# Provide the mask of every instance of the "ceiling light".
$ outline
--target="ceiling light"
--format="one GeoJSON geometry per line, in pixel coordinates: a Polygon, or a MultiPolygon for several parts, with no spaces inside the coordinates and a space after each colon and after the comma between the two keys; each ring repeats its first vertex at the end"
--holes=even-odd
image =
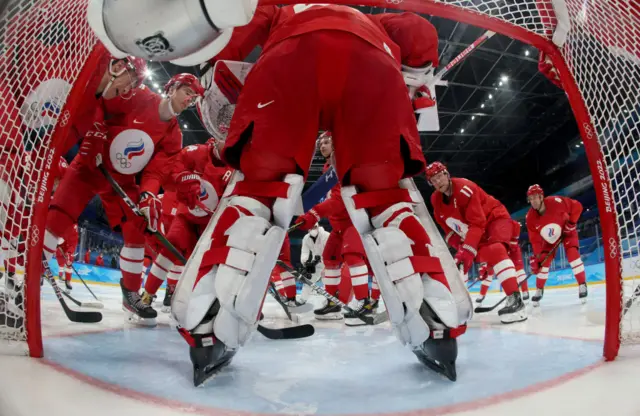
{"type": "Polygon", "coordinates": [[[530,52],[527,50],[525,50],[525,56],[529,56],[530,52]]]}
{"type": "Polygon", "coordinates": [[[493,95],[491,94],[490,93],[488,98],[491,99],[493,98],[493,95]]]}
{"type": "Polygon", "coordinates": [[[481,108],[484,108],[485,106],[484,102],[481,106],[481,108]]]}
{"type": "Polygon", "coordinates": [[[475,116],[473,116],[472,115],[471,120],[474,120],[475,118],[475,116]]]}
{"type": "Polygon", "coordinates": [[[460,133],[464,133],[464,129],[462,129],[464,128],[460,129],[460,133]]]}
{"type": "Polygon", "coordinates": [[[578,144],[576,144],[575,147],[578,148],[581,146],[578,144]]]}
{"type": "Polygon", "coordinates": [[[499,83],[499,86],[502,86],[503,84],[503,83],[501,80],[499,83]]]}
{"type": "Polygon", "coordinates": [[[153,83],[153,87],[155,88],[159,88],[159,84],[157,83],[153,83]]]}
{"type": "Polygon", "coordinates": [[[152,70],[146,69],[144,75],[148,78],[152,78],[153,74],[152,70]]]}
{"type": "Polygon", "coordinates": [[[164,93],[161,94],[162,98],[166,98],[166,94],[164,93]]]}
{"type": "Polygon", "coordinates": [[[189,125],[185,124],[182,126],[186,129],[189,127],[187,126],[189,125]]]}
{"type": "Polygon", "coordinates": [[[509,79],[507,75],[502,75],[501,77],[501,81],[506,83],[506,81],[507,83],[509,79]]]}

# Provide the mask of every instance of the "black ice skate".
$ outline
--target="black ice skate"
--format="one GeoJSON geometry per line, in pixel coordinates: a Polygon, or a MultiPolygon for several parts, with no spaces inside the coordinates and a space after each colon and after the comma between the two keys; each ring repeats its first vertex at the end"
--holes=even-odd
{"type": "Polygon", "coordinates": [[[507,297],[507,302],[506,306],[499,310],[498,314],[500,317],[502,323],[506,324],[520,322],[527,320],[526,309],[524,302],[522,300],[520,292],[517,291],[507,297]]]}
{"type": "Polygon", "coordinates": [[[205,334],[199,334],[195,332],[200,328],[212,328],[214,319],[219,309],[219,302],[216,300],[200,325],[193,331],[187,331],[183,328],[178,328],[178,331],[189,344],[190,358],[193,365],[193,378],[194,386],[199,386],[219,372],[224,367],[229,364],[236,352],[236,350],[229,349],[225,344],[218,340],[212,332],[205,334]]]}
{"type": "Polygon", "coordinates": [[[364,316],[369,316],[373,315],[373,304],[369,298],[359,301],[357,306],[353,308],[353,312],[345,312],[343,315],[345,319],[345,325],[350,326],[362,326],[367,324],[358,317],[359,315],[364,316]]]}
{"type": "Polygon", "coordinates": [[[583,305],[584,304],[588,301],[587,300],[588,292],[587,285],[588,284],[584,283],[579,285],[579,298],[583,305]]]}
{"type": "Polygon", "coordinates": [[[476,303],[480,304],[484,301],[485,297],[486,296],[480,295],[482,296],[478,296],[475,300],[476,303]]]}
{"type": "Polygon", "coordinates": [[[67,280],[65,280],[64,283],[65,283],[65,287],[67,291],[71,291],[72,289],[71,281],[67,280]]]}
{"type": "Polygon", "coordinates": [[[171,303],[172,297],[175,291],[176,285],[167,285],[166,291],[165,292],[165,296],[163,300],[162,312],[165,313],[169,313],[171,310],[171,303]]]}
{"type": "Polygon", "coordinates": [[[527,291],[523,291],[521,292],[522,294],[522,300],[524,301],[528,301],[530,297],[528,289],[527,291]]]}
{"type": "Polygon", "coordinates": [[[311,303],[301,302],[295,298],[292,298],[284,300],[285,307],[286,306],[291,314],[301,314],[313,311],[313,306],[311,303]]]}
{"type": "Polygon", "coordinates": [[[412,348],[412,350],[419,360],[423,364],[433,371],[446,377],[452,381],[456,381],[457,375],[455,363],[457,358],[458,351],[456,338],[451,337],[449,329],[446,329],[437,316],[427,304],[424,300],[420,309],[420,314],[431,330],[431,336],[419,347],[412,348]]]}
{"type": "Polygon", "coordinates": [[[343,319],[341,312],[341,307],[337,305],[331,301],[328,301],[326,305],[322,308],[314,310],[314,314],[316,319],[321,320],[338,320],[343,319]]]}
{"type": "Polygon", "coordinates": [[[536,293],[531,299],[534,307],[538,307],[540,302],[543,297],[544,293],[544,288],[540,289],[538,289],[537,288],[536,293]]]}
{"type": "MultiPolygon", "coordinates": [[[[157,313],[150,305],[150,303],[145,303],[140,295],[135,291],[130,291],[123,286],[123,279],[121,279],[120,284],[123,296],[123,310],[129,314],[126,317],[127,322],[134,324],[145,326],[155,326],[156,324],[155,318],[157,317],[157,313]]],[[[148,298],[144,300],[148,302],[148,298]]]]}

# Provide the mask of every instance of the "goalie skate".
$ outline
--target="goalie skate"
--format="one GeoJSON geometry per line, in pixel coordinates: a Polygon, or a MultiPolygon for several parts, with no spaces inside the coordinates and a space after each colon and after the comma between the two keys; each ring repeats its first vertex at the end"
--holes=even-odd
{"type": "Polygon", "coordinates": [[[412,180],[402,180],[399,187],[406,189],[413,203],[400,202],[393,205],[375,218],[370,219],[364,207],[357,209],[355,201],[357,192],[354,186],[343,187],[342,196],[352,221],[362,237],[365,250],[380,287],[395,334],[404,345],[408,344],[421,361],[431,369],[444,375],[452,381],[456,379],[455,362],[457,355],[457,344],[454,338],[464,332],[466,323],[471,317],[473,312],[472,301],[461,276],[419,193],[412,180]],[[411,260],[414,256],[412,247],[413,241],[399,228],[404,220],[414,215],[428,234],[431,244],[429,248],[430,258],[411,260]],[[451,290],[430,276],[432,272],[444,273],[451,290]],[[439,258],[441,267],[433,261],[435,257],[439,258]],[[371,224],[378,228],[372,231],[371,224]]]}

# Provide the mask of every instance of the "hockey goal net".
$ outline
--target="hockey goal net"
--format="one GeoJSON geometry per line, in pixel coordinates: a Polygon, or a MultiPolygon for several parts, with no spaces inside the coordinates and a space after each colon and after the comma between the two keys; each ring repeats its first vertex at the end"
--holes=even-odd
{"type": "MultiPolygon", "coordinates": [[[[358,0],[359,5],[399,9],[438,16],[488,29],[532,45],[547,54],[558,71],[578,122],[593,175],[602,225],[607,281],[607,319],[604,354],[607,359],[615,358],[621,341],[634,341],[634,329],[622,325],[622,306],[625,296],[623,278],[640,274],[633,266],[637,263],[640,226],[638,180],[639,168],[637,144],[640,103],[640,50],[636,42],[640,33],[640,5],[634,0],[358,0]]],[[[92,52],[96,42],[85,21],[86,0],[12,0],[0,12],[0,41],[3,47],[0,59],[0,165],[3,171],[0,186],[0,225],[3,231],[2,252],[14,264],[27,267],[24,283],[4,290],[4,297],[10,296],[19,303],[10,309],[0,307],[0,337],[14,344],[27,345],[31,356],[42,355],[39,305],[42,241],[45,213],[50,197],[51,179],[49,173],[74,112],[75,97],[83,92],[92,67],[92,52]]],[[[289,0],[261,0],[261,4],[294,4],[300,2],[289,0]]],[[[324,0],[325,3],[345,4],[349,1],[324,0]]]]}

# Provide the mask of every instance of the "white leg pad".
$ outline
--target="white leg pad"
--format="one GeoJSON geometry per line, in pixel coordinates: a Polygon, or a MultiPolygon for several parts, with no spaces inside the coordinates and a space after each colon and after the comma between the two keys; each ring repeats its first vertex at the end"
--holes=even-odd
{"type": "Polygon", "coordinates": [[[412,201],[414,202],[413,209],[416,215],[425,229],[431,241],[431,245],[429,249],[432,256],[439,258],[450,288],[454,298],[458,312],[459,324],[465,324],[472,318],[474,306],[472,300],[464,282],[464,277],[455,264],[447,245],[439,231],[429,212],[421,195],[412,178],[404,179],[399,182],[400,187],[409,191],[412,201]]]}
{"type": "MultiPolygon", "coordinates": [[[[216,300],[220,301],[220,309],[214,320],[213,326],[216,337],[230,348],[236,348],[246,342],[257,325],[258,318],[269,280],[271,271],[275,265],[286,235],[285,227],[270,224],[271,210],[253,198],[238,196],[231,196],[234,185],[243,179],[242,173],[232,179],[232,182],[225,191],[225,195],[200,239],[193,254],[189,260],[176,288],[172,305],[172,313],[177,322],[187,330],[195,330],[216,300]],[[239,205],[251,212],[254,216],[242,216],[226,230],[228,253],[224,263],[213,267],[196,283],[203,257],[211,246],[211,237],[222,211],[239,205]]],[[[284,181],[290,184],[287,198],[276,198],[273,215],[276,222],[288,225],[291,220],[303,186],[302,176],[288,174],[284,181]]]]}

